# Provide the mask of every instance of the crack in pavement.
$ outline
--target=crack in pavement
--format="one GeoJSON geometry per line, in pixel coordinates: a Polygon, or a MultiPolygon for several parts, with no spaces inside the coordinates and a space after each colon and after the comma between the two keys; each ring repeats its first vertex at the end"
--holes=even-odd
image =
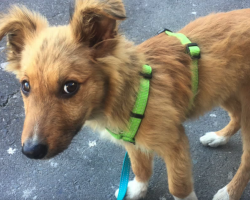
{"type": "Polygon", "coordinates": [[[9,102],[9,100],[13,98],[13,96],[17,94],[19,92],[19,88],[17,91],[11,94],[9,94],[6,100],[6,101],[1,104],[0,103],[0,107],[2,107],[2,108],[7,106],[9,102]]]}

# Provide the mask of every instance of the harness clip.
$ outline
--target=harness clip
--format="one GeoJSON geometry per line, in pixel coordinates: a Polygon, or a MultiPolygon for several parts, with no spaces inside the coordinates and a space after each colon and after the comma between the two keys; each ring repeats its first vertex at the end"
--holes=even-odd
{"type": "Polygon", "coordinates": [[[200,57],[200,49],[197,44],[198,43],[188,43],[186,46],[186,52],[190,55],[192,59],[200,59],[201,55],[200,57]]]}
{"type": "Polygon", "coordinates": [[[157,33],[158,35],[166,31],[172,32],[172,31],[166,28],[162,28],[164,29],[158,31],[157,33]]]}
{"type": "Polygon", "coordinates": [[[152,72],[149,74],[145,74],[147,73],[140,72],[140,75],[144,77],[142,78],[148,79],[152,79],[152,72]]]}

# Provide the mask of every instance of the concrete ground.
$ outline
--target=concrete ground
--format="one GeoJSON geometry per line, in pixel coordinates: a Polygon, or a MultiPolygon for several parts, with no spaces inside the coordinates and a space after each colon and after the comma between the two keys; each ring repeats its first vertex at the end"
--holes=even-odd
{"type": "MultiPolygon", "coordinates": [[[[14,76],[4,72],[1,64],[0,73],[0,200],[24,199],[31,200],[65,199],[84,200],[115,200],[114,193],[118,187],[123,158],[125,151],[111,143],[100,139],[98,135],[85,128],[76,136],[68,150],[53,159],[44,161],[38,161],[27,159],[21,152],[20,139],[24,117],[23,104],[19,89],[19,83],[15,80],[14,76]]],[[[200,200],[211,200],[215,193],[232,179],[239,165],[242,152],[240,133],[236,134],[226,146],[215,149],[205,147],[200,144],[199,139],[204,133],[221,129],[228,123],[229,119],[226,112],[220,109],[215,109],[198,120],[185,123],[187,134],[190,140],[196,193],[200,200]]],[[[250,0],[212,0],[208,1],[180,0],[139,0],[133,1],[125,0],[128,19],[122,23],[122,30],[130,40],[139,43],[155,35],[158,30],[167,27],[175,32],[192,20],[210,13],[250,7],[250,0]]],[[[0,0],[0,12],[5,12],[10,5],[16,3],[25,5],[44,14],[52,25],[59,25],[68,23],[68,0],[45,0],[41,1],[27,0],[0,0]]],[[[154,173],[150,183],[148,194],[145,200],[162,200],[173,199],[168,191],[165,166],[161,159],[156,158],[154,173]]],[[[0,44],[0,63],[6,62],[4,55],[4,40],[0,44]]],[[[241,199],[250,200],[250,186],[248,185],[241,199]]],[[[131,172],[131,180],[133,176],[131,172]]]]}

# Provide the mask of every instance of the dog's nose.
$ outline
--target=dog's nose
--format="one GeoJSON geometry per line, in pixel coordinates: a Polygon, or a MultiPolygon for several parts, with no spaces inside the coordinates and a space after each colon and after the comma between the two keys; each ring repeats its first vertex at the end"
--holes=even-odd
{"type": "Polygon", "coordinates": [[[45,157],[47,153],[48,149],[47,145],[41,144],[33,143],[29,141],[25,143],[24,142],[22,149],[22,153],[25,154],[28,158],[37,159],[41,159],[45,157]]]}

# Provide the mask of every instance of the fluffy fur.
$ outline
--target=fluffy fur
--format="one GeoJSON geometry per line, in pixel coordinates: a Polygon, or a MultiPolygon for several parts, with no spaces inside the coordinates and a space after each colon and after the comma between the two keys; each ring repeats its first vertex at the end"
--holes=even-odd
{"type": "Polygon", "coordinates": [[[180,199],[185,199],[194,190],[192,179],[191,161],[189,151],[189,144],[182,123],[188,118],[194,118],[219,105],[226,109],[231,117],[230,123],[223,129],[215,133],[217,136],[230,137],[242,127],[243,149],[242,162],[235,176],[226,188],[226,192],[220,193],[219,198],[215,195],[215,200],[228,198],[220,195],[227,194],[230,200],[238,200],[250,178],[250,109],[249,105],[250,95],[250,10],[246,9],[223,13],[214,14],[195,20],[181,30],[192,42],[197,42],[201,50],[201,58],[199,62],[199,90],[192,109],[188,109],[189,102],[192,97],[191,84],[191,57],[185,53],[185,48],[177,38],[169,36],[163,33],[135,46],[118,33],[118,21],[126,18],[124,7],[120,0],[99,1],[95,0],[77,0],[69,25],[54,27],[50,27],[45,18],[22,7],[12,7],[7,14],[0,14],[0,40],[7,34],[8,44],[7,56],[9,63],[8,70],[16,74],[21,83],[24,80],[29,82],[31,89],[29,95],[23,95],[26,116],[23,129],[22,140],[23,145],[36,133],[36,141],[48,146],[47,158],[53,157],[67,148],[74,136],[86,122],[94,128],[103,131],[106,127],[117,132],[126,129],[129,118],[138,90],[140,77],[139,73],[143,64],[149,64],[153,69],[153,77],[151,81],[149,98],[144,118],[135,139],[136,145],[120,142],[128,151],[137,182],[147,183],[152,173],[153,151],[161,156],[167,164],[169,188],[170,193],[180,199]],[[80,85],[78,92],[70,98],[63,98],[62,91],[65,82],[73,80],[80,85]]]}
{"type": "Polygon", "coordinates": [[[200,137],[200,142],[205,146],[216,147],[227,144],[228,140],[229,142],[230,137],[224,136],[219,136],[214,132],[209,132],[204,135],[205,136],[200,137]]]}
{"type": "Polygon", "coordinates": [[[196,194],[193,192],[191,193],[189,194],[191,195],[189,195],[183,199],[182,199],[175,197],[173,198],[176,200],[197,200],[196,194]]]}
{"type": "MultiPolygon", "coordinates": [[[[135,200],[140,199],[145,197],[147,192],[148,186],[148,182],[139,182],[135,179],[131,181],[129,181],[126,194],[126,200],[135,200]]],[[[119,189],[117,189],[115,193],[116,198],[117,198],[119,193],[119,189]]]]}

